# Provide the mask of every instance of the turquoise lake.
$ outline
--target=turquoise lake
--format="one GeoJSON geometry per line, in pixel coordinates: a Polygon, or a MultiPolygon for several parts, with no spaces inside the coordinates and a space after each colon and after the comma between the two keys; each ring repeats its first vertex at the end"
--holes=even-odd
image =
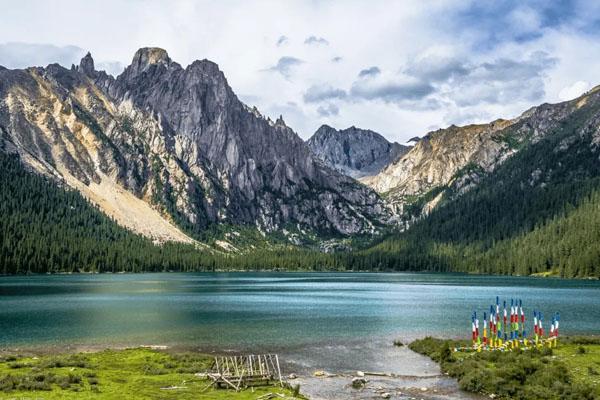
{"type": "Polygon", "coordinates": [[[213,349],[302,346],[306,344],[399,338],[408,339],[424,336],[470,337],[470,317],[473,310],[485,311],[496,297],[522,299],[527,316],[531,320],[534,306],[549,317],[555,311],[561,312],[561,334],[600,334],[600,281],[588,281],[514,277],[474,276],[453,274],[315,273],[166,273],[161,274],[81,275],[56,275],[0,277],[0,347],[47,345],[138,345],[145,344],[188,345],[213,349]]]}

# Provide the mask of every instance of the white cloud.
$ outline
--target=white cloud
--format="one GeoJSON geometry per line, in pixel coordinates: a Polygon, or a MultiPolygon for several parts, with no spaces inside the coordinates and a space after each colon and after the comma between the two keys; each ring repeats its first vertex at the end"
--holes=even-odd
{"type": "Polygon", "coordinates": [[[305,39],[304,44],[311,45],[329,45],[329,43],[325,38],[319,37],[312,35],[305,39]]]}
{"type": "Polygon", "coordinates": [[[80,59],[86,54],[85,50],[76,46],[57,46],[49,44],[40,44],[16,42],[0,43],[0,65],[10,69],[23,68],[33,66],[46,66],[52,63],[58,63],[69,68],[72,64],[79,64],[80,59]]]}
{"type": "MultiPolygon", "coordinates": [[[[354,125],[372,129],[400,142],[426,133],[428,127],[514,116],[531,106],[546,101],[558,101],[577,92],[575,82],[600,83],[600,44],[594,19],[600,10],[597,2],[580,0],[560,8],[560,2],[479,2],[475,0],[407,0],[402,2],[349,0],[323,1],[230,0],[225,2],[182,0],[170,1],[64,0],[60,2],[16,2],[2,9],[0,16],[0,38],[7,42],[48,43],[58,48],[70,46],[91,51],[98,67],[117,74],[121,66],[129,64],[137,47],[158,46],[166,49],[174,60],[185,66],[194,60],[206,58],[218,63],[233,89],[274,119],[281,114],[291,127],[307,139],[325,120],[341,128],[354,125]],[[327,86],[348,94],[306,103],[304,98],[310,88],[327,86]],[[358,73],[375,65],[380,72],[357,77],[358,73]],[[535,58],[534,53],[542,51],[547,56],[535,58]]],[[[18,61],[41,65],[57,61],[69,66],[79,55],[59,57],[41,53],[41,60],[22,57],[18,61]]]]}
{"type": "Polygon", "coordinates": [[[591,87],[590,83],[586,81],[576,81],[572,85],[565,87],[559,92],[558,97],[564,101],[571,100],[580,96],[590,89],[591,87]]]}
{"type": "Polygon", "coordinates": [[[323,117],[327,117],[340,114],[339,113],[339,108],[334,104],[331,103],[326,105],[320,106],[317,108],[317,112],[319,115],[323,117]]]}
{"type": "Polygon", "coordinates": [[[337,99],[344,99],[347,95],[346,91],[341,89],[331,87],[331,86],[326,84],[324,85],[314,85],[310,87],[306,91],[303,96],[304,101],[308,103],[314,103],[326,100],[337,99]]]}
{"type": "Polygon", "coordinates": [[[288,43],[289,42],[289,38],[287,36],[283,35],[277,39],[276,45],[279,47],[284,45],[288,43]]]}
{"type": "Polygon", "coordinates": [[[267,68],[267,71],[271,71],[280,73],[282,75],[287,78],[291,78],[290,77],[294,68],[304,63],[303,61],[297,58],[289,56],[285,56],[280,58],[274,66],[267,68]]]}

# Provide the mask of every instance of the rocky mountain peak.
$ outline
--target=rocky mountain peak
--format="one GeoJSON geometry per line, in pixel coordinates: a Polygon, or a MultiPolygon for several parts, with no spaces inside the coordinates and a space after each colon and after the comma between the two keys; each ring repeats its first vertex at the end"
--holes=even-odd
{"type": "Polygon", "coordinates": [[[135,53],[130,67],[135,74],[138,74],[148,69],[149,66],[154,65],[163,65],[167,66],[171,63],[171,59],[170,59],[166,50],[160,48],[154,47],[147,47],[141,48],[135,53]]]}
{"type": "Polygon", "coordinates": [[[187,68],[187,70],[198,72],[209,76],[224,76],[217,63],[211,61],[206,59],[196,60],[191,63],[187,68]]]}
{"type": "Polygon", "coordinates": [[[94,74],[95,72],[94,60],[93,59],[90,52],[88,52],[81,60],[79,65],[78,70],[84,74],[90,76],[94,74]]]}
{"type": "Polygon", "coordinates": [[[380,170],[406,152],[409,148],[396,143],[390,143],[381,135],[374,131],[361,129],[353,126],[343,130],[339,130],[327,125],[322,125],[307,142],[314,154],[320,159],[333,168],[351,177],[360,178],[377,174],[380,170]]]}
{"type": "Polygon", "coordinates": [[[317,136],[321,136],[330,133],[332,134],[338,131],[334,128],[326,124],[324,124],[320,126],[314,134],[313,137],[317,136]]]}

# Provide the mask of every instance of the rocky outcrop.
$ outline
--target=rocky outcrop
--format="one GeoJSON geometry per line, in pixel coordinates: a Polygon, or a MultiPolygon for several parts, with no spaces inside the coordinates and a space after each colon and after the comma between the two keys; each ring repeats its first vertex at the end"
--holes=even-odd
{"type": "Polygon", "coordinates": [[[389,165],[376,176],[362,181],[382,193],[393,191],[395,195],[402,196],[422,194],[434,187],[447,184],[457,171],[472,163],[479,165],[488,170],[497,160],[503,146],[498,134],[512,122],[499,120],[489,124],[460,127],[455,126],[431,132],[417,142],[414,147],[402,157],[389,165]]]}
{"type": "Polygon", "coordinates": [[[359,129],[353,126],[343,130],[337,130],[327,125],[322,125],[307,142],[312,152],[320,159],[331,167],[346,175],[356,178],[376,175],[389,164],[408,151],[410,147],[388,142],[382,135],[370,130],[359,129]]]}
{"type": "Polygon", "coordinates": [[[95,69],[91,55],[86,55],[78,66],[68,70],[58,65],[22,70],[0,70],[0,134],[3,148],[20,153],[24,162],[41,172],[59,179],[80,190],[92,190],[109,182],[116,190],[123,190],[149,205],[165,219],[191,233],[198,233],[210,225],[222,223],[252,225],[263,231],[273,231],[290,224],[325,234],[351,234],[374,232],[379,221],[386,219],[386,211],[376,193],[326,166],[312,155],[307,146],[281,119],[274,122],[240,102],[216,64],[206,60],[196,61],[184,68],[170,59],[165,50],[154,48],[139,49],[123,73],[115,78],[95,69]]]}

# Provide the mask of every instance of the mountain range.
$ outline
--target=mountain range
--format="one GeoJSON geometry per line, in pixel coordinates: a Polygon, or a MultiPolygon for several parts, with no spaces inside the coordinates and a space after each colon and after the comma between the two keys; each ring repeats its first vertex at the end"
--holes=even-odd
{"type": "Polygon", "coordinates": [[[166,51],[156,48],[142,48],[136,52],[130,65],[116,78],[95,70],[91,54],[86,55],[78,66],[67,69],[55,64],[42,68],[0,71],[0,140],[5,151],[18,153],[27,166],[78,190],[109,215],[130,229],[159,240],[191,241],[200,238],[203,231],[215,224],[252,226],[263,232],[287,229],[315,231],[323,235],[372,234],[387,217],[384,205],[375,192],[327,166],[312,155],[305,143],[280,119],[273,121],[239,101],[216,64],[206,60],[196,61],[184,68],[170,59],[166,51]]]}
{"type": "MultiPolygon", "coordinates": [[[[435,130],[412,140],[410,147],[390,142],[377,132],[351,127],[342,131],[323,124],[306,143],[280,118],[273,121],[240,101],[215,63],[202,59],[183,68],[158,47],[138,49],[130,65],[117,78],[96,70],[90,53],[69,69],[56,64],[20,70],[0,69],[0,151],[4,160],[5,198],[3,234],[2,253],[6,264],[19,264],[14,245],[39,256],[50,247],[57,260],[63,256],[55,245],[32,244],[48,226],[23,222],[35,216],[65,222],[58,234],[70,238],[88,234],[104,246],[104,254],[96,255],[90,243],[81,245],[88,255],[81,268],[86,269],[91,261],[108,269],[107,253],[123,255],[125,250],[115,250],[110,238],[119,237],[120,249],[147,248],[146,253],[162,252],[159,259],[176,269],[226,265],[254,268],[312,268],[316,266],[355,269],[428,269],[529,274],[550,272],[570,276],[597,276],[600,251],[583,249],[576,241],[590,228],[580,220],[596,221],[595,202],[600,174],[600,88],[595,88],[573,101],[535,106],[515,119],[435,130]],[[91,208],[83,213],[98,224],[89,225],[71,215],[62,203],[66,195],[76,209],[91,208]],[[562,229],[563,249],[555,252],[548,241],[556,229],[562,229]],[[49,203],[11,199],[17,192],[21,198],[37,193],[49,203]],[[500,249],[514,258],[510,267],[498,263],[500,249]],[[526,266],[518,256],[526,246],[533,255],[526,266]],[[227,254],[244,254],[244,261],[223,261],[227,254]],[[185,254],[178,264],[176,254],[185,254]]],[[[149,261],[140,255],[135,261],[142,270],[149,261]]],[[[64,268],[58,261],[53,270],[64,268]]]]}

